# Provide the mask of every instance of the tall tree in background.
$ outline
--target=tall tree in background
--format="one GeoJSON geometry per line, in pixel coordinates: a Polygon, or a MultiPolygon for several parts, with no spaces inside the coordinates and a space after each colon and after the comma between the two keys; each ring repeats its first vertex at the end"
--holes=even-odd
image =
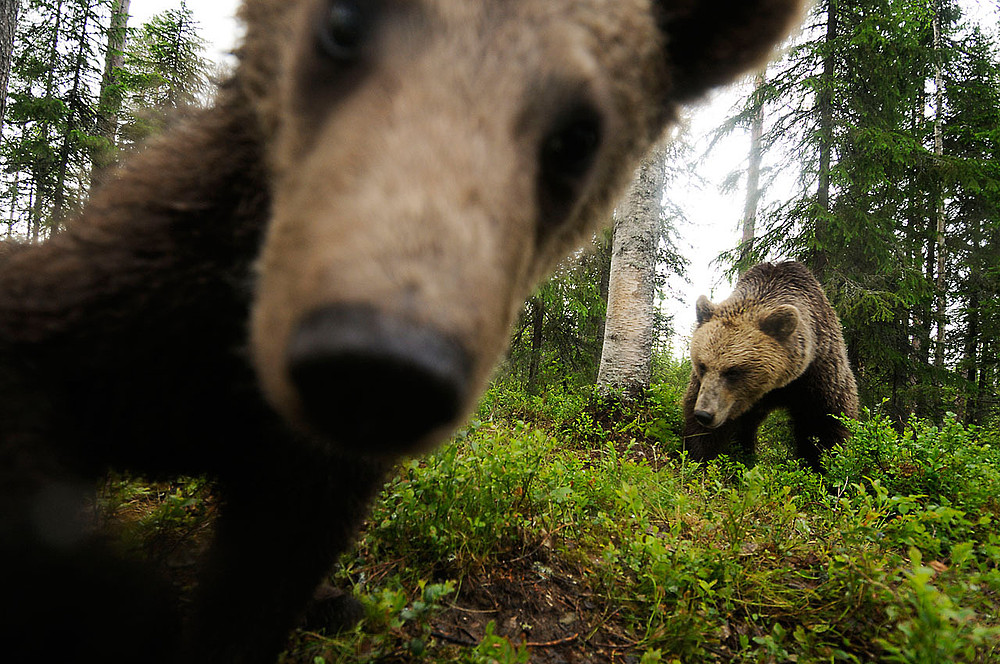
{"type": "Polygon", "coordinates": [[[6,115],[7,98],[9,81],[12,62],[14,43],[20,7],[20,0],[0,0],[0,135],[2,135],[2,124],[6,115]]]}
{"type": "Polygon", "coordinates": [[[7,234],[34,241],[58,229],[62,220],[88,196],[95,167],[98,172],[114,160],[117,148],[132,146],[165,124],[162,106],[174,108],[199,101],[205,88],[205,62],[199,53],[202,46],[191,12],[183,2],[180,8],[163,13],[139,30],[129,33],[126,24],[129,0],[24,0],[14,55],[3,145],[6,169],[0,180],[0,211],[6,222],[7,234]]]}
{"type": "Polygon", "coordinates": [[[959,57],[952,58],[944,69],[943,142],[946,159],[958,185],[953,188],[946,209],[952,231],[949,235],[949,264],[946,292],[955,311],[946,327],[946,363],[953,361],[961,380],[961,400],[956,410],[969,423],[984,423],[992,412],[997,413],[1000,360],[1000,249],[1000,53],[995,39],[974,28],[962,41],[959,57]]]}
{"type": "MultiPolygon", "coordinates": [[[[940,371],[944,369],[944,354],[946,311],[947,305],[945,292],[946,284],[946,248],[945,241],[946,223],[943,178],[939,178],[933,193],[933,205],[935,224],[936,273],[934,279],[936,295],[935,316],[936,336],[934,365],[940,371]]],[[[943,141],[944,101],[942,30],[942,9],[940,0],[932,0],[933,65],[934,75],[934,84],[933,153],[939,164],[944,155],[943,141]]]]}
{"type": "Polygon", "coordinates": [[[594,239],[593,245],[562,262],[550,277],[528,301],[514,329],[509,355],[499,372],[501,380],[514,380],[532,392],[543,386],[559,382],[568,385],[592,384],[596,378],[602,343],[602,331],[607,299],[606,282],[610,264],[610,238],[602,234],[594,239]]]}
{"type": "Polygon", "coordinates": [[[597,386],[605,390],[621,391],[630,397],[640,394],[649,386],[654,339],[657,246],[662,215],[665,152],[659,148],[651,153],[637,171],[625,199],[616,212],[615,217],[604,341],[597,386]]]}
{"type": "Polygon", "coordinates": [[[176,109],[199,104],[207,88],[207,63],[203,55],[205,42],[199,35],[199,26],[191,9],[182,1],[179,8],[168,10],[155,16],[140,28],[132,38],[125,60],[125,70],[122,74],[127,90],[122,115],[121,138],[124,145],[135,145],[152,134],[161,132],[176,114],[176,109]]]}
{"type": "Polygon", "coordinates": [[[23,14],[18,29],[10,86],[10,104],[5,126],[4,147],[6,166],[3,201],[8,205],[8,227],[33,241],[57,228],[61,219],[86,196],[89,182],[90,152],[96,105],[96,91],[100,78],[100,62],[103,58],[108,0],[28,0],[22,6],[23,14]]]}
{"type": "MultiPolygon", "coordinates": [[[[815,4],[804,36],[772,70],[770,81],[750,98],[740,116],[748,120],[759,97],[768,101],[763,147],[789,155],[779,162],[797,167],[802,190],[793,198],[763,206],[758,216],[756,255],[803,259],[821,278],[840,315],[865,403],[873,406],[888,398],[891,410],[902,418],[915,409],[925,415],[940,415],[956,406],[946,401],[965,380],[954,370],[963,354],[948,346],[957,308],[965,308],[966,373],[981,378],[984,346],[970,337],[981,334],[986,300],[995,301],[995,293],[979,302],[967,287],[969,272],[952,254],[977,255],[988,246],[989,216],[961,216],[958,206],[989,208],[988,193],[1000,185],[986,162],[961,142],[982,145],[998,130],[983,123],[972,132],[954,112],[959,95],[966,109],[974,107],[972,96],[988,98],[975,107],[987,109],[996,99],[968,75],[963,80],[953,73],[970,62],[969,29],[961,24],[957,6],[947,0],[862,0],[850,3],[828,0],[815,4]],[[964,302],[956,296],[960,292],[969,293],[964,302]]],[[[998,66],[994,52],[979,58],[980,70],[998,66]]]]}
{"type": "Polygon", "coordinates": [[[818,176],[817,189],[812,211],[813,243],[808,261],[818,279],[822,281],[828,260],[829,227],[834,131],[834,104],[836,92],[837,72],[836,50],[839,34],[839,0],[825,0],[826,23],[824,36],[816,45],[816,53],[822,57],[822,68],[817,83],[818,90],[815,103],[815,114],[817,118],[818,176]]]}
{"type": "Polygon", "coordinates": [[[119,119],[124,93],[122,77],[128,34],[128,22],[131,0],[114,0],[111,11],[104,70],[101,85],[95,132],[96,143],[93,149],[92,160],[91,185],[96,186],[101,182],[107,169],[115,161],[119,119]]]}
{"type": "Polygon", "coordinates": [[[756,235],[756,221],[761,186],[760,181],[763,152],[764,93],[766,80],[766,67],[756,73],[754,93],[751,103],[753,108],[750,123],[750,137],[745,204],[742,222],[742,235],[737,264],[738,269],[742,273],[754,263],[754,242],[756,235]]]}
{"type": "Polygon", "coordinates": [[[68,109],[60,129],[60,144],[56,161],[55,185],[52,198],[52,211],[49,222],[51,232],[58,231],[68,212],[67,207],[78,207],[86,194],[87,168],[90,162],[91,140],[97,103],[91,85],[96,76],[92,62],[99,57],[101,42],[92,38],[92,22],[99,21],[98,8],[100,3],[95,0],[84,0],[78,5],[79,13],[70,16],[68,37],[75,42],[70,63],[69,77],[70,85],[66,98],[68,109]],[[70,181],[75,176],[75,184],[70,181]]]}

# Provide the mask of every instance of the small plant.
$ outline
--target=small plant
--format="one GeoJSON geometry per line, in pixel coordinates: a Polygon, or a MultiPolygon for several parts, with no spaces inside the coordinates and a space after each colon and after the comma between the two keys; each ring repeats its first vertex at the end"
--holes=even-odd
{"type": "Polygon", "coordinates": [[[491,620],[487,625],[483,639],[472,650],[468,661],[472,664],[525,664],[530,661],[528,650],[523,643],[515,647],[508,639],[494,635],[495,623],[491,620]]]}

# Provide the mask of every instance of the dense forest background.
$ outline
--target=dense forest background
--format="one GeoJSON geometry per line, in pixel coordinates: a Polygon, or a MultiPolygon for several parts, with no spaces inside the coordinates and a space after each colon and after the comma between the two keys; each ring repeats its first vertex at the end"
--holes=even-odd
{"type": "MultiPolygon", "coordinates": [[[[913,413],[939,418],[950,410],[971,424],[997,416],[1000,256],[996,240],[1000,224],[1000,79],[996,28],[967,21],[958,2],[900,1],[845,3],[828,0],[814,5],[804,30],[777,61],[756,75],[748,96],[717,131],[719,137],[741,126],[752,129],[745,170],[734,173],[732,182],[746,192],[742,242],[720,258],[735,273],[760,260],[801,259],[818,275],[840,315],[866,406],[884,406],[900,422],[913,413]]],[[[128,0],[26,0],[4,2],[0,26],[0,81],[3,85],[0,208],[5,235],[34,242],[56,233],[118,158],[166,126],[177,109],[209,102],[212,80],[225,74],[210,69],[191,9],[183,2],[142,26],[128,25],[128,0]]],[[[612,278],[613,234],[594,239],[594,246],[567,261],[527,303],[501,376],[534,391],[547,384],[580,385],[598,381],[612,278]]],[[[630,193],[617,212],[616,230],[621,236],[638,226],[651,250],[638,260],[649,286],[641,301],[629,302],[625,310],[648,309],[646,353],[621,376],[602,378],[603,383],[629,386],[633,374],[674,348],[673,313],[692,304],[671,298],[691,259],[678,236],[684,210],[661,201],[663,189],[696,158],[681,136],[647,162],[644,191],[630,193]]],[[[649,384],[650,373],[637,376],[639,390],[649,384]]]]}
{"type": "MultiPolygon", "coordinates": [[[[694,305],[676,297],[692,262],[713,259],[688,250],[683,205],[662,196],[702,159],[682,130],[649,156],[604,233],[562,265],[529,299],[512,333],[511,347],[476,415],[440,453],[404,463],[383,492],[356,550],[345,556],[332,579],[364,602],[366,619],[342,636],[300,631],[283,661],[630,662],[994,662],[1000,659],[1000,228],[1000,38],[996,26],[968,19],[970,5],[946,0],[818,0],[779,59],[749,78],[733,113],[716,128],[716,139],[745,130],[750,139],[728,182],[745,196],[741,239],[717,259],[734,277],[758,260],[802,260],[817,274],[840,316],[866,409],[849,446],[829,454],[822,477],[789,462],[781,416],[764,424],[760,464],[748,468],[724,458],[703,467],[689,462],[680,451],[680,401],[689,369],[676,314],[694,305]]],[[[213,82],[226,75],[207,62],[194,13],[184,2],[139,26],[129,22],[130,0],[0,0],[0,237],[36,243],[60,232],[119,160],[193,108],[210,102],[213,82]]],[[[113,477],[104,487],[103,510],[135,528],[124,539],[177,573],[194,558],[177,552],[202,547],[214,510],[210,483],[196,478],[161,487],[113,477]]],[[[386,385],[386,409],[402,397],[386,385]]]]}
{"type": "MultiPolygon", "coordinates": [[[[755,76],[737,110],[716,131],[716,139],[744,127],[751,136],[742,167],[731,175],[729,185],[746,192],[742,240],[719,258],[735,274],[761,260],[801,259],[818,275],[841,318],[864,405],[884,407],[900,423],[913,414],[939,418],[950,411],[969,423],[988,422],[998,414],[997,342],[998,212],[1000,89],[996,27],[965,19],[960,4],[897,1],[846,3],[831,1],[814,5],[803,33],[792,41],[782,57],[755,76]]],[[[602,239],[594,252],[567,266],[535,296],[516,341],[510,362],[530,385],[537,373],[533,366],[552,366],[559,375],[568,370],[581,382],[593,381],[600,358],[600,326],[591,322],[605,302],[609,258],[607,239],[602,239]],[[541,324],[532,317],[542,307],[547,314],[541,324]],[[541,344],[528,331],[541,331],[541,344]]],[[[693,303],[671,301],[669,284],[682,278],[691,253],[677,250],[683,210],[659,207],[658,314],[657,339],[664,353],[673,339],[670,314],[693,303]]],[[[672,180],[696,156],[676,145],[663,163],[665,182],[672,180]]]]}

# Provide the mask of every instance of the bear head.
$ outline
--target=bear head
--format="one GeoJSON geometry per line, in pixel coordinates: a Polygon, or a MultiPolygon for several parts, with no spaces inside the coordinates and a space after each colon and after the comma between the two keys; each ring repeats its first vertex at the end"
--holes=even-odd
{"type": "Polygon", "coordinates": [[[744,414],[769,392],[787,385],[803,374],[813,359],[815,342],[812,327],[795,305],[745,301],[715,305],[702,295],[696,304],[697,324],[690,345],[692,369],[698,382],[698,393],[693,415],[705,428],[715,428],[744,414]]]}
{"type": "Polygon", "coordinates": [[[256,108],[273,185],[271,218],[258,264],[250,333],[253,363],[268,401],[291,423],[354,453],[379,455],[418,451],[441,439],[470,412],[508,342],[510,326],[536,282],[609,217],[637,162],[669,125],[679,104],[761,62],[798,14],[800,0],[350,0],[247,0],[242,10],[247,31],[237,78],[256,108]],[[395,415],[389,423],[384,414],[389,402],[395,415]]]}

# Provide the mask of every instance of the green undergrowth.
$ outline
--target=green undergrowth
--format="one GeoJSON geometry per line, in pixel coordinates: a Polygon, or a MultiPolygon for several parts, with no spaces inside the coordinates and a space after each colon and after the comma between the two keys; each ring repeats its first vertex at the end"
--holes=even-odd
{"type": "MultiPolygon", "coordinates": [[[[985,663],[1000,660],[1000,433],[945,420],[940,426],[916,419],[897,429],[879,413],[867,413],[851,426],[851,441],[826,455],[822,476],[789,459],[787,425],[780,416],[765,422],[758,462],[752,469],[724,457],[704,465],[691,462],[679,451],[680,391],[664,384],[632,404],[588,390],[533,396],[493,388],[470,423],[436,453],[401,463],[379,496],[355,548],[343,555],[331,581],[351,592],[364,608],[364,620],[336,635],[315,627],[297,632],[282,660],[287,664],[349,662],[451,662],[476,664],[575,661],[612,662],[824,662],[985,663]],[[518,604],[517,629],[471,600],[487,597],[498,607],[518,604]],[[534,614],[536,595],[571,608],[549,617],[534,614]]],[[[214,507],[210,485],[197,478],[155,488],[112,477],[103,493],[104,508],[120,518],[126,547],[153,549],[185,586],[196,578],[187,549],[207,546],[214,507]]]]}
{"type": "MultiPolygon", "coordinates": [[[[724,458],[701,466],[678,454],[679,393],[663,387],[632,407],[606,403],[594,393],[541,397],[488,395],[476,419],[436,454],[403,463],[380,496],[357,549],[344,556],[335,580],[353,588],[369,616],[352,631],[332,638],[314,633],[303,635],[287,661],[413,661],[514,662],[530,657],[515,638],[498,637],[492,622],[479,643],[455,646],[440,637],[433,626],[487,569],[505,568],[514,560],[534,560],[537,567],[578,570],[599,615],[614,617],[618,634],[629,634],[609,661],[661,662],[1000,662],[1000,502],[1000,448],[997,433],[962,426],[950,418],[941,427],[914,420],[899,434],[883,416],[868,414],[854,426],[850,444],[827,455],[827,473],[821,477],[783,456],[782,434],[766,433],[760,462],[750,469],[724,458]]],[[[588,632],[579,630],[578,645],[587,647],[588,632]]]]}

